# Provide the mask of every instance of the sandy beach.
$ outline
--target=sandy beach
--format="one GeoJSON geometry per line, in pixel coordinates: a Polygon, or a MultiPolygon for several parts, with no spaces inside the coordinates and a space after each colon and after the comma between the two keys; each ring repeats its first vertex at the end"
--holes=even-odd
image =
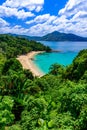
{"type": "Polygon", "coordinates": [[[18,56],[18,58],[17,58],[20,62],[22,65],[24,69],[28,69],[32,72],[34,76],[41,77],[45,74],[32,62],[34,56],[40,53],[44,53],[44,51],[33,51],[25,55],[18,56]]]}

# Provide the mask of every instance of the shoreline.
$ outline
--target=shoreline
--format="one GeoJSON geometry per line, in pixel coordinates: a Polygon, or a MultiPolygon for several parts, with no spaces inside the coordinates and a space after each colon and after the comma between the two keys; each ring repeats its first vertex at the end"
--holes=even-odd
{"type": "Polygon", "coordinates": [[[34,76],[41,77],[45,75],[45,73],[40,70],[38,66],[37,68],[37,64],[36,66],[32,61],[35,55],[46,52],[44,51],[33,51],[31,52],[30,52],[25,55],[21,55],[17,57],[17,61],[18,59],[19,61],[22,65],[24,69],[27,69],[31,71],[33,75],[34,76]]]}

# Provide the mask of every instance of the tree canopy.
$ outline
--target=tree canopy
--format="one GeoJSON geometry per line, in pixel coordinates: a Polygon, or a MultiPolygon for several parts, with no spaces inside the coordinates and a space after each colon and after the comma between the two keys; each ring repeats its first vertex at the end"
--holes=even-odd
{"type": "MultiPolygon", "coordinates": [[[[73,60],[72,64],[66,67],[57,64],[55,64],[50,67],[49,73],[42,77],[43,78],[33,77],[32,73],[29,70],[25,70],[22,67],[19,61],[19,63],[17,59],[15,59],[15,56],[21,54],[20,52],[22,52],[23,53],[21,49],[15,48],[17,46],[21,46],[22,49],[25,45],[24,41],[26,41],[25,39],[15,38],[15,36],[13,42],[12,42],[12,39],[9,39],[5,34],[3,37],[0,35],[0,41],[1,52],[0,52],[0,130],[86,130],[87,129],[87,49],[85,50],[80,51],[76,58],[73,60]],[[9,55],[7,50],[10,50],[8,48],[13,49],[14,48],[15,51],[11,50],[11,53],[9,52],[9,55]],[[15,42],[15,47],[13,47],[13,42],[15,42]],[[18,54],[14,55],[13,52],[18,54]],[[15,40],[18,40],[16,43],[15,40]],[[18,42],[18,41],[22,41],[22,43],[21,42],[18,42]],[[8,57],[9,57],[9,60],[8,57]]],[[[27,42],[31,43],[28,40],[27,42]]],[[[32,46],[33,46],[33,43],[32,43],[32,46]]],[[[30,46],[29,47],[30,48],[30,46]]]]}
{"type": "Polygon", "coordinates": [[[2,35],[1,33],[0,38],[0,52],[5,54],[7,58],[13,58],[19,56],[17,55],[25,54],[31,51],[39,51],[37,50],[42,51],[51,51],[50,47],[46,46],[45,46],[39,42],[34,41],[30,41],[24,38],[18,37],[14,37],[10,35],[4,34],[2,35]]]}

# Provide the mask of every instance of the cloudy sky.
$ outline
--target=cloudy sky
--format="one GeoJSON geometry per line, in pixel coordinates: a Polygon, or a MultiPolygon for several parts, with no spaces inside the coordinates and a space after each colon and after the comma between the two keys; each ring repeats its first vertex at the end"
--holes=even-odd
{"type": "Polygon", "coordinates": [[[55,30],[60,32],[71,33],[86,37],[87,37],[87,0],[0,0],[0,34],[3,33],[12,33],[17,34],[30,35],[42,36],[48,33],[55,31],[55,30]]]}

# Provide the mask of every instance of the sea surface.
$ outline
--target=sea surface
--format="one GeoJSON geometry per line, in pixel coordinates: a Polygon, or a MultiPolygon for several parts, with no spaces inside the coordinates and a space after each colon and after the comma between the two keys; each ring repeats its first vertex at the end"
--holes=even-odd
{"type": "Polygon", "coordinates": [[[53,42],[47,41],[41,41],[41,43],[47,46],[48,46],[52,47],[50,48],[54,50],[58,50],[61,52],[57,52],[45,53],[39,54],[34,57],[34,61],[33,61],[37,66],[38,67],[45,73],[48,73],[49,71],[50,66],[53,64],[57,63],[62,65],[67,66],[71,64],[73,60],[76,56],[80,50],[85,49],[87,49],[87,42],[55,42],[51,41],[53,42]]]}

